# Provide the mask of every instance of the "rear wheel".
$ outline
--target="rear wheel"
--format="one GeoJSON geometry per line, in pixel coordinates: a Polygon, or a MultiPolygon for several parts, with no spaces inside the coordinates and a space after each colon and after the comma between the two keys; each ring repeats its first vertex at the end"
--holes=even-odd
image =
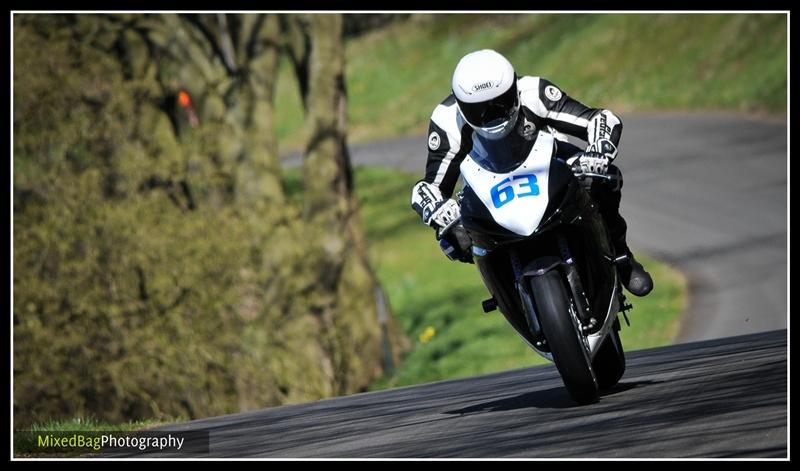
{"type": "Polygon", "coordinates": [[[531,287],[540,323],[553,357],[554,362],[570,395],[580,404],[588,404],[598,401],[598,386],[584,338],[580,332],[571,302],[559,272],[551,271],[531,279],[531,287]]]}
{"type": "Polygon", "coordinates": [[[609,333],[595,356],[593,362],[593,366],[600,389],[610,388],[615,385],[623,375],[626,367],[626,362],[623,347],[619,335],[619,320],[617,319],[614,326],[609,333]]]}

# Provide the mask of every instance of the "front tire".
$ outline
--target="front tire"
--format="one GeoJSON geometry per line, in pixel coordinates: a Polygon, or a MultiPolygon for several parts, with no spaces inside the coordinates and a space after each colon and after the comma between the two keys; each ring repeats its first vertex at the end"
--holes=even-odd
{"type": "Polygon", "coordinates": [[[574,311],[560,274],[554,270],[532,278],[530,284],[540,323],[544,334],[553,356],[554,362],[571,397],[580,404],[588,404],[598,401],[598,385],[588,352],[573,315],[574,311]]]}

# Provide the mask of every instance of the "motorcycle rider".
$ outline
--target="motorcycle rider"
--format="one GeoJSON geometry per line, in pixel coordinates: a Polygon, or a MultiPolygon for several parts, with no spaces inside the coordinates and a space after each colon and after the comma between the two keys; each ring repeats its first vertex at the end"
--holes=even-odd
{"type": "Polygon", "coordinates": [[[611,163],[616,157],[622,129],[622,121],[609,110],[588,107],[568,96],[553,83],[541,77],[529,76],[518,77],[509,61],[494,50],[484,49],[467,54],[459,61],[452,78],[452,93],[435,108],[430,121],[428,137],[428,154],[425,177],[416,183],[412,191],[411,205],[425,223],[435,229],[440,246],[449,259],[472,263],[471,247],[468,235],[456,223],[460,216],[460,205],[452,196],[460,173],[459,166],[466,155],[472,150],[474,133],[491,140],[501,139],[515,131],[526,139],[535,139],[539,130],[554,133],[557,145],[555,157],[566,161],[576,171],[618,175],[620,182],[617,186],[592,184],[590,190],[608,227],[617,255],[627,255],[627,260],[617,267],[623,284],[633,295],[646,296],[653,288],[652,278],[640,263],[635,260],[626,242],[626,222],[619,213],[622,182],[620,170],[611,163]],[[561,132],[589,142],[585,151],[558,137],[561,132]]]}

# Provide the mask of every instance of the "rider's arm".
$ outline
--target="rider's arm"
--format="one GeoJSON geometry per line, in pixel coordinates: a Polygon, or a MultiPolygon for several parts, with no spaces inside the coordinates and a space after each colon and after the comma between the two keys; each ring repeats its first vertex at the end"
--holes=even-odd
{"type": "Polygon", "coordinates": [[[411,206],[425,221],[427,208],[429,213],[452,196],[460,173],[460,164],[470,149],[471,144],[461,146],[462,142],[471,143],[471,128],[458,117],[456,102],[452,94],[434,109],[430,121],[427,140],[428,152],[425,177],[416,184],[412,191],[411,206]]]}
{"type": "Polygon", "coordinates": [[[523,104],[542,120],[543,124],[548,125],[560,132],[577,137],[587,142],[590,146],[602,140],[609,140],[614,146],[618,147],[623,126],[620,118],[608,110],[588,107],[569,96],[551,82],[541,77],[525,77],[519,80],[523,104]]]}

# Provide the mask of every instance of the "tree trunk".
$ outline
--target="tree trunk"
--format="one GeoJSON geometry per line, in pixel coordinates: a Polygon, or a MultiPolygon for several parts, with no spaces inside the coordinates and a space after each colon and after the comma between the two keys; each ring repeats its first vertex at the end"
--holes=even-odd
{"type": "Polygon", "coordinates": [[[153,98],[161,101],[161,107],[169,116],[176,134],[185,145],[186,151],[198,155],[210,155],[217,169],[213,178],[218,182],[214,189],[223,198],[234,198],[246,204],[283,203],[282,181],[274,124],[274,101],[278,59],[280,51],[278,18],[274,15],[217,15],[183,15],[133,16],[130,30],[123,45],[132,64],[131,70],[141,80],[153,78],[161,92],[153,98]]]}
{"type": "Polygon", "coordinates": [[[335,393],[340,394],[353,392],[369,383],[375,376],[389,367],[382,359],[385,347],[392,344],[399,345],[401,341],[399,331],[393,326],[386,327],[378,317],[376,300],[380,287],[368,261],[366,244],[358,219],[357,205],[353,193],[352,172],[346,138],[346,98],[342,15],[325,14],[306,17],[294,24],[307,24],[310,49],[308,64],[308,94],[303,98],[307,108],[306,126],[310,133],[303,164],[303,179],[305,186],[305,216],[316,230],[318,249],[324,261],[319,270],[324,274],[321,289],[328,293],[317,308],[331,369],[335,393]],[[392,339],[382,337],[384,328],[392,339]]]}
{"type": "Polygon", "coordinates": [[[346,150],[346,115],[340,111],[346,108],[346,97],[344,91],[344,56],[342,36],[342,23],[340,15],[313,15],[311,19],[311,51],[309,65],[309,87],[306,102],[308,107],[306,125],[310,132],[304,160],[304,176],[307,211],[310,219],[321,217],[324,224],[335,225],[347,219],[351,207],[352,171],[346,150]]]}

